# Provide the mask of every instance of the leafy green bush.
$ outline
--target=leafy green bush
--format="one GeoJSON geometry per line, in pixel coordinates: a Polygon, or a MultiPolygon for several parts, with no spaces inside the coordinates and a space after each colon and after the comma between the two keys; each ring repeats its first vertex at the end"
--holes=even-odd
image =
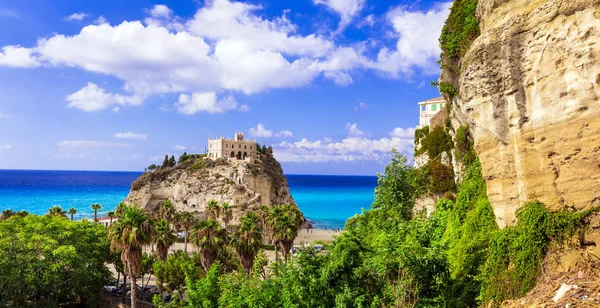
{"type": "Polygon", "coordinates": [[[414,154],[417,156],[422,154],[427,153],[430,159],[439,159],[439,156],[444,152],[448,152],[454,147],[452,139],[449,134],[445,131],[443,127],[438,126],[428,133],[421,141],[421,148],[414,154]]]}
{"type": "Polygon", "coordinates": [[[471,148],[471,143],[469,139],[469,127],[467,126],[462,126],[457,130],[456,135],[456,150],[459,157],[463,157],[471,148]]]}
{"type": "Polygon", "coordinates": [[[455,0],[451,8],[450,13],[442,30],[442,33],[439,39],[443,53],[442,58],[453,59],[459,58],[465,54],[473,40],[479,36],[480,32],[479,26],[476,15],[477,0],[455,0]]]}
{"type": "Polygon", "coordinates": [[[428,181],[427,186],[429,191],[435,194],[442,194],[446,192],[454,192],[456,189],[456,185],[454,179],[454,174],[452,166],[447,166],[436,160],[429,160],[425,167],[426,172],[428,181]]]}
{"type": "Polygon", "coordinates": [[[583,227],[585,217],[599,209],[593,209],[588,211],[576,212],[565,210],[555,213],[550,213],[541,202],[531,202],[526,204],[517,211],[518,223],[514,226],[507,227],[494,233],[490,248],[489,257],[486,262],[480,277],[482,282],[481,299],[483,303],[491,302],[497,305],[506,299],[517,298],[523,296],[534,287],[541,268],[541,263],[549,246],[553,241],[560,242],[566,238],[572,236],[583,227]]]}

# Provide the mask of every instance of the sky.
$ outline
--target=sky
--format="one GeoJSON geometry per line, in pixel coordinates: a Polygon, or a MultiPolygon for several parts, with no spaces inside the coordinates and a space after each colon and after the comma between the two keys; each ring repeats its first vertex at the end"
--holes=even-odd
{"type": "Polygon", "coordinates": [[[0,169],[104,170],[140,171],[150,164],[163,162],[164,154],[205,153],[208,138],[233,137],[235,132],[243,132],[247,138],[273,147],[275,156],[287,174],[373,175],[384,170],[394,148],[412,161],[414,128],[418,123],[418,102],[440,96],[430,82],[439,78],[439,37],[451,3],[446,1],[358,0],[245,0],[111,1],[65,1],[3,0],[0,4],[0,162],[0,169]]]}

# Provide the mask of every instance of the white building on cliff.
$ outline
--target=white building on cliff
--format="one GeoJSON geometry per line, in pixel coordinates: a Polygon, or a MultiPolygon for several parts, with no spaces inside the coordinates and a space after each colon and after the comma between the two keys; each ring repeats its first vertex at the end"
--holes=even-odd
{"type": "Polygon", "coordinates": [[[233,139],[226,138],[222,137],[208,140],[208,152],[207,157],[211,159],[224,158],[242,160],[252,161],[257,158],[257,142],[254,140],[244,140],[244,133],[238,132],[233,139]]]}
{"type": "Polygon", "coordinates": [[[437,114],[444,106],[446,102],[443,97],[439,97],[421,102],[419,102],[420,115],[419,128],[430,125],[431,118],[437,114]]]}

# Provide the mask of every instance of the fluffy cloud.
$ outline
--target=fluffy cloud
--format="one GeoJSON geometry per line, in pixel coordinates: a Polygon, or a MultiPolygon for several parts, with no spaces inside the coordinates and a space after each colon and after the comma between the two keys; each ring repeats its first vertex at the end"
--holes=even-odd
{"type": "Polygon", "coordinates": [[[366,103],[362,102],[360,102],[359,105],[354,107],[354,110],[357,111],[366,109],[368,105],[366,103]]]}
{"type": "Polygon", "coordinates": [[[336,33],[341,33],[350,23],[354,18],[362,9],[365,3],[365,0],[313,0],[313,3],[317,5],[325,5],[331,10],[337,13],[340,17],[340,21],[336,33]]]}
{"type": "Polygon", "coordinates": [[[123,143],[119,143],[103,141],[91,140],[63,140],[65,141],[57,142],[57,146],[61,148],[91,148],[112,147],[130,147],[132,144],[123,143]]]}
{"type": "Polygon", "coordinates": [[[88,14],[81,12],[77,13],[75,13],[66,17],[65,20],[70,21],[76,20],[78,21],[82,21],[85,17],[89,16],[88,14]]]}
{"type": "Polygon", "coordinates": [[[37,59],[32,49],[24,48],[20,46],[16,45],[2,47],[0,54],[0,66],[15,67],[27,68],[41,66],[37,59]]]}
{"type": "Polygon", "coordinates": [[[133,96],[121,96],[123,95],[109,93],[104,90],[93,83],[89,82],[85,87],[67,96],[66,99],[69,103],[66,107],[71,108],[76,108],[88,112],[103,110],[112,105],[136,105],[142,102],[141,98],[133,96]]]}
{"type": "Polygon", "coordinates": [[[394,75],[401,73],[411,74],[413,67],[419,67],[423,72],[431,74],[438,71],[439,69],[436,63],[441,52],[438,39],[445,21],[448,16],[452,2],[446,2],[438,5],[432,9],[426,12],[416,11],[408,11],[404,7],[400,7],[393,9],[388,12],[386,17],[393,27],[395,34],[399,37],[397,42],[395,51],[384,48],[380,51],[377,57],[377,62],[372,64],[373,67],[394,75]]]}
{"type": "Polygon", "coordinates": [[[346,131],[347,129],[348,136],[355,137],[359,137],[364,136],[367,134],[358,128],[358,124],[356,123],[350,124],[352,123],[348,123],[346,126],[346,131]]]}
{"type": "Polygon", "coordinates": [[[282,130],[276,133],[270,130],[266,129],[266,128],[263,124],[259,123],[256,128],[250,128],[249,130],[249,134],[251,137],[264,138],[273,138],[271,137],[288,138],[293,137],[293,132],[289,130],[282,130]]]}
{"type": "MultiPolygon", "coordinates": [[[[181,94],[177,103],[175,103],[175,107],[181,114],[191,115],[200,112],[217,113],[221,113],[232,110],[236,110],[238,108],[238,104],[234,97],[230,95],[220,99],[217,99],[216,93],[212,92],[205,93],[194,93],[191,95],[181,94]]],[[[244,110],[245,112],[246,108],[239,107],[244,110]]]]}
{"type": "MultiPolygon", "coordinates": [[[[334,39],[298,31],[298,26],[291,22],[284,11],[281,16],[266,18],[258,5],[226,0],[211,0],[199,9],[192,18],[181,18],[165,5],[156,5],[146,10],[147,17],[141,21],[124,21],[117,25],[111,25],[102,16],[73,35],[55,34],[39,39],[34,47],[5,46],[0,53],[0,66],[25,67],[47,66],[52,67],[73,67],[118,78],[124,82],[124,94],[108,93],[91,83],[79,91],[67,96],[68,106],[87,111],[100,111],[111,105],[123,106],[142,103],[144,99],[158,94],[173,93],[182,95],[176,107],[181,113],[240,111],[248,110],[248,106],[239,106],[230,95],[224,101],[216,99],[215,93],[241,92],[251,94],[273,89],[302,87],[311,84],[317,77],[322,76],[342,86],[353,83],[352,73],[357,70],[368,69],[394,77],[410,75],[415,67],[428,74],[437,69],[435,61],[439,55],[437,39],[448,12],[449,3],[426,12],[407,11],[403,8],[395,8],[387,13],[386,19],[398,40],[394,47],[372,46],[369,41],[340,45],[334,39]],[[365,54],[378,54],[372,59],[365,54]]],[[[326,6],[340,15],[340,30],[357,16],[364,5],[365,0],[313,0],[317,4],[326,6]]]]}
{"type": "Polygon", "coordinates": [[[403,138],[414,138],[415,130],[415,128],[403,128],[397,127],[392,131],[390,132],[390,136],[394,137],[403,138]]]}
{"type": "Polygon", "coordinates": [[[142,133],[125,132],[121,132],[119,133],[115,133],[114,137],[120,139],[130,139],[147,140],[148,138],[148,134],[142,133]]]}
{"type": "Polygon", "coordinates": [[[176,145],[172,147],[174,148],[172,149],[180,151],[185,150],[188,148],[182,145],[176,145]]]}

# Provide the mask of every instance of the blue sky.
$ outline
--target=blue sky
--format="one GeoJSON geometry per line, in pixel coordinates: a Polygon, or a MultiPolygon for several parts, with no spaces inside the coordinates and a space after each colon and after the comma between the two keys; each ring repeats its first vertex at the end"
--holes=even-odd
{"type": "Polygon", "coordinates": [[[209,137],[232,137],[235,131],[243,131],[247,138],[272,146],[287,174],[374,174],[383,170],[393,147],[411,158],[413,152],[412,135],[418,122],[418,101],[440,96],[429,82],[438,78],[439,69],[435,62],[440,54],[437,39],[451,3],[440,1],[336,0],[162,1],[23,1],[4,0],[0,7],[0,169],[135,170],[142,170],[147,165],[160,162],[165,154],[203,153],[209,137]]]}

